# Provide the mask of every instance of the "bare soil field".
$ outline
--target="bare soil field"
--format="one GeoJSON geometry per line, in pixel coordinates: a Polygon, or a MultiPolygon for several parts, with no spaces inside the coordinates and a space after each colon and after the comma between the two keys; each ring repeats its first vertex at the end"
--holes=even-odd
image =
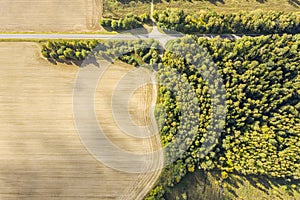
{"type": "Polygon", "coordinates": [[[29,32],[33,31],[44,32],[52,32],[75,31],[81,31],[94,30],[99,28],[99,21],[102,14],[102,0],[26,0],[16,0],[14,1],[0,0],[0,32],[29,32]]]}
{"type": "MultiPolygon", "coordinates": [[[[78,68],[62,64],[54,65],[40,57],[40,51],[37,43],[30,43],[0,42],[0,64],[1,68],[0,77],[0,182],[0,199],[129,199],[141,199],[150,189],[159,176],[160,171],[142,174],[132,174],[119,171],[107,167],[90,155],[80,140],[75,127],[72,103],[73,88],[78,68]]],[[[114,123],[109,105],[109,101],[112,91],[119,79],[134,67],[123,64],[116,64],[107,70],[100,81],[96,94],[95,102],[97,118],[103,129],[107,130],[107,136],[121,148],[140,153],[148,152],[160,147],[160,138],[142,139],[138,140],[125,135],[114,123]]],[[[151,119],[146,118],[149,106],[155,96],[150,85],[141,87],[133,93],[129,102],[133,120],[140,124],[151,123],[151,119]]],[[[150,169],[160,166],[161,160],[156,163],[146,166],[150,169]]]]}

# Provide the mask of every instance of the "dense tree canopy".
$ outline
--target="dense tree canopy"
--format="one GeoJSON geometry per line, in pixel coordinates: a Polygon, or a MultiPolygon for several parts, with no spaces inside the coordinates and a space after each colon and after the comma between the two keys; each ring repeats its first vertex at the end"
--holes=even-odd
{"type": "Polygon", "coordinates": [[[159,43],[152,40],[131,40],[127,41],[119,40],[114,41],[88,40],[81,40],[65,41],[61,40],[59,41],[49,41],[42,45],[42,55],[48,59],[53,61],[60,62],[71,62],[82,61],[87,58],[88,55],[92,53],[100,58],[111,59],[118,59],[132,65],[137,66],[143,65],[145,63],[149,64],[154,68],[160,60],[159,53],[160,55],[160,47],[159,43]]]}
{"type": "Polygon", "coordinates": [[[228,14],[212,12],[203,12],[199,14],[186,14],[183,10],[175,9],[169,9],[167,10],[158,12],[154,12],[153,16],[159,26],[162,28],[174,30],[185,33],[212,34],[273,34],[277,33],[279,34],[286,33],[295,34],[300,32],[300,17],[298,13],[288,13],[271,11],[267,12],[258,10],[250,12],[240,11],[242,12],[228,14]]]}
{"type": "Polygon", "coordinates": [[[113,19],[105,18],[101,19],[100,23],[102,27],[106,28],[110,28],[110,29],[115,31],[128,30],[136,28],[140,28],[144,25],[142,24],[149,22],[150,18],[151,17],[147,14],[143,14],[139,16],[131,14],[130,14],[128,15],[127,15],[123,18],[117,19],[113,19]]]}
{"type": "MultiPolygon", "coordinates": [[[[193,44],[194,38],[179,39],[171,44],[163,56],[162,61],[164,65],[159,65],[158,80],[162,85],[159,90],[159,105],[157,109],[158,122],[161,126],[161,133],[162,141],[165,146],[174,141],[176,137],[182,137],[181,121],[184,120],[181,116],[179,111],[184,104],[179,100],[183,98],[180,93],[181,82],[170,75],[170,71],[175,70],[180,73],[180,80],[188,80],[199,100],[199,106],[198,121],[198,132],[191,143],[189,136],[182,139],[189,149],[173,163],[165,169],[160,182],[161,190],[157,191],[160,187],[156,187],[156,193],[161,195],[167,187],[173,187],[186,173],[191,172],[198,168],[206,170],[215,169],[223,171],[222,177],[226,178],[231,171],[246,175],[261,175],[292,179],[300,179],[300,76],[300,36],[282,35],[284,36],[271,35],[251,38],[247,37],[237,40],[196,38],[198,46],[193,44]],[[196,68],[208,69],[215,64],[226,88],[226,102],[227,110],[225,128],[221,131],[219,139],[211,152],[205,152],[202,145],[210,138],[208,130],[212,119],[211,92],[212,88],[204,81],[203,76],[196,68]],[[185,54],[182,58],[174,52],[179,49],[186,49],[185,54]],[[167,116],[162,115],[167,112],[167,116]]],[[[183,124],[195,127],[195,124],[183,124]]],[[[165,152],[168,157],[169,152],[165,152]]]]}

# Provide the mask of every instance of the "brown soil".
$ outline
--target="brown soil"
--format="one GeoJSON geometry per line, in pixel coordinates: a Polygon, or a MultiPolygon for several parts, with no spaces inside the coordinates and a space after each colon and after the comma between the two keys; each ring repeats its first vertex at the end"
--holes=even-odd
{"type": "MultiPolygon", "coordinates": [[[[0,44],[0,64],[1,68],[0,77],[0,167],[0,199],[109,199],[142,199],[158,178],[160,171],[144,174],[131,174],[110,169],[95,159],[86,150],[79,138],[75,128],[72,103],[73,86],[78,68],[62,64],[54,65],[40,57],[39,48],[36,43],[4,43],[0,44]]],[[[159,138],[138,140],[123,135],[113,124],[109,109],[104,102],[109,98],[114,83],[133,67],[120,64],[114,66],[104,74],[103,78],[99,84],[95,102],[98,120],[107,131],[116,135],[123,139],[115,142],[122,148],[127,148],[132,151],[143,152],[150,152],[154,148],[160,148],[159,138]]],[[[151,123],[146,114],[148,103],[155,97],[150,95],[152,87],[145,87],[138,89],[132,97],[132,101],[137,102],[136,98],[149,100],[141,101],[136,110],[136,114],[130,102],[133,119],[145,123],[151,123]]],[[[150,169],[161,165],[162,159],[157,162],[146,167],[150,169]]]]}
{"type": "Polygon", "coordinates": [[[102,15],[102,0],[43,0],[39,1],[27,0],[10,1],[4,0],[0,0],[1,7],[0,8],[0,32],[29,32],[33,31],[42,32],[53,32],[76,31],[84,31],[99,29],[99,21],[102,15]]]}

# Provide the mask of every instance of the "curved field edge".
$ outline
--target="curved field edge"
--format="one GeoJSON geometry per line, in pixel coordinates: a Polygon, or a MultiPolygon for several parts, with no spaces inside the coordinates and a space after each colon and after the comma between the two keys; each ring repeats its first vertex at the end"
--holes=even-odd
{"type": "MultiPolygon", "coordinates": [[[[291,48],[291,56],[295,54],[295,46],[297,43],[297,41],[295,41],[298,36],[284,35],[281,37],[286,39],[288,40],[284,42],[290,41],[288,43],[291,48]],[[290,45],[293,44],[295,45],[290,45]]],[[[271,36],[263,36],[258,38],[263,41],[267,44],[267,47],[269,42],[272,45],[274,45],[272,41],[272,40],[276,40],[276,37],[278,40],[279,36],[278,35],[275,35],[271,36]]],[[[249,48],[249,42],[251,43],[257,39],[253,38],[245,37],[240,40],[241,41],[246,43],[249,48]],[[247,40],[249,39],[249,41],[248,42],[247,40]]],[[[227,169],[230,173],[232,171],[231,167],[228,168],[226,167],[224,168],[225,172],[222,172],[221,175],[222,175],[220,179],[224,179],[228,178],[228,174],[226,173],[227,169]]],[[[199,41],[201,41],[205,43],[209,40],[205,39],[200,39],[199,37],[199,41]]],[[[261,51],[265,49],[259,49],[261,50],[257,51],[258,55],[263,53],[263,51],[261,51]]],[[[242,50],[245,49],[242,44],[238,49],[242,50]]],[[[296,186],[293,182],[291,185],[292,190],[296,186]]],[[[293,76],[294,73],[288,75],[288,73],[287,72],[286,76],[293,76]]],[[[285,50],[281,52],[281,53],[288,52],[286,49],[282,49],[285,50]]],[[[218,41],[220,39],[213,39],[214,42],[218,41]]],[[[257,66],[257,62],[256,62],[251,63],[256,65],[254,66],[257,66]]],[[[189,171],[193,171],[194,168],[190,168],[189,171]]],[[[257,187],[259,187],[263,188],[259,183],[257,187]]],[[[252,54],[248,56],[254,56],[257,54],[252,54]]],[[[239,61],[235,64],[238,66],[239,65],[239,61]]],[[[216,54],[215,57],[218,58],[218,54],[216,54]]],[[[230,42],[229,40],[225,40],[226,42],[230,42]]],[[[224,70],[224,72],[228,72],[228,70],[224,70]]],[[[290,71],[292,68],[290,69],[285,69],[290,71]]],[[[211,50],[215,49],[215,47],[212,49],[211,50]]],[[[278,49],[275,50],[278,51],[278,49]]],[[[263,59],[265,59],[264,56],[263,59]]],[[[279,74],[281,73],[279,72],[278,72],[279,74]]],[[[195,78],[192,79],[195,80],[195,78]]],[[[288,95],[287,98],[289,98],[288,95]]],[[[288,187],[287,190],[289,189],[288,187]]]]}
{"type": "MultiPolygon", "coordinates": [[[[135,41],[111,40],[106,41],[102,40],[49,40],[49,41],[42,43],[42,49],[41,51],[43,56],[53,63],[65,63],[81,65],[83,60],[86,58],[88,59],[88,55],[95,49],[101,49],[100,53],[100,57],[103,56],[108,60],[112,59],[116,56],[120,56],[120,53],[128,48],[133,52],[128,55],[118,57],[121,61],[137,66],[143,65],[143,63],[155,63],[159,59],[158,55],[159,45],[152,40],[139,40],[135,41]]],[[[158,176],[160,175],[163,162],[163,157],[155,158],[150,156],[151,161],[149,162],[153,165],[147,167],[150,172],[145,174],[140,174],[137,179],[138,181],[133,183],[130,190],[120,197],[122,199],[142,199],[149,191],[157,180],[158,176]],[[145,187],[139,187],[142,183],[145,187]],[[137,188],[139,191],[137,196],[137,188]],[[157,159],[159,160],[152,160],[157,159]]],[[[157,134],[147,140],[148,144],[151,148],[147,149],[147,153],[151,153],[154,151],[161,149],[160,136],[157,134]]],[[[147,102],[153,106],[156,105],[156,99],[157,90],[154,82],[152,85],[152,94],[145,94],[146,98],[138,102],[143,102],[148,101],[150,97],[151,102],[147,102]]],[[[157,128],[156,122],[153,113],[147,113],[148,116],[143,117],[147,122],[151,124],[150,130],[154,133],[157,128]]],[[[139,76],[137,78],[145,78],[145,74],[149,73],[149,69],[139,76]]],[[[151,81],[155,80],[155,75],[152,69],[150,69],[151,73],[151,81]]],[[[126,64],[116,61],[117,64],[123,65],[127,69],[126,64]]],[[[139,114],[144,112],[135,112],[139,114]]],[[[114,89],[106,89],[110,91],[114,89]]],[[[147,92],[149,90],[143,90],[147,92]]]]}
{"type": "MultiPolygon", "coordinates": [[[[4,82],[0,85],[2,96],[0,102],[2,106],[0,110],[3,114],[0,119],[1,138],[0,143],[1,147],[0,152],[2,161],[0,176],[0,197],[6,199],[10,198],[51,199],[106,199],[119,198],[132,183],[138,179],[138,175],[129,175],[107,168],[93,158],[84,148],[78,137],[73,121],[72,108],[72,94],[74,81],[78,68],[73,66],[59,63],[53,65],[41,57],[40,47],[37,43],[27,42],[9,42],[0,44],[0,63],[7,68],[0,73],[1,78],[4,82]],[[20,55],[16,58],[10,58],[15,54],[20,55]]],[[[135,190],[146,190],[142,185],[136,184],[135,190]]]]}

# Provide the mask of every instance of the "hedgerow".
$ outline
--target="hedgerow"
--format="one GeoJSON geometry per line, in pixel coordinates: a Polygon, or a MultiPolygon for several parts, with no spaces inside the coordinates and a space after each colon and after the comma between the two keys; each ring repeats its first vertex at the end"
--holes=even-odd
{"type": "Polygon", "coordinates": [[[281,12],[269,11],[269,12],[258,10],[250,12],[242,11],[235,13],[229,13],[203,12],[199,14],[190,14],[186,13],[182,10],[176,9],[168,9],[164,11],[154,12],[153,16],[157,23],[161,28],[174,30],[185,33],[210,34],[281,34],[286,33],[293,34],[300,33],[300,18],[299,13],[295,13],[291,12],[287,13],[281,12]]]}
{"type": "Polygon", "coordinates": [[[52,61],[59,62],[71,62],[82,61],[86,59],[90,54],[96,55],[103,58],[108,59],[118,59],[132,65],[137,66],[143,65],[145,63],[149,64],[155,67],[160,60],[159,53],[160,55],[160,44],[152,40],[131,40],[127,41],[119,40],[112,41],[92,40],[76,40],[72,41],[63,40],[59,41],[49,41],[42,45],[42,49],[41,51],[43,56],[52,61]]]}
{"type": "Polygon", "coordinates": [[[128,30],[138,28],[140,28],[144,26],[142,25],[150,21],[150,17],[148,14],[144,14],[137,16],[138,15],[128,14],[130,15],[126,15],[124,18],[116,19],[105,18],[101,19],[100,23],[102,27],[111,29],[111,30],[115,31],[128,30]]]}

